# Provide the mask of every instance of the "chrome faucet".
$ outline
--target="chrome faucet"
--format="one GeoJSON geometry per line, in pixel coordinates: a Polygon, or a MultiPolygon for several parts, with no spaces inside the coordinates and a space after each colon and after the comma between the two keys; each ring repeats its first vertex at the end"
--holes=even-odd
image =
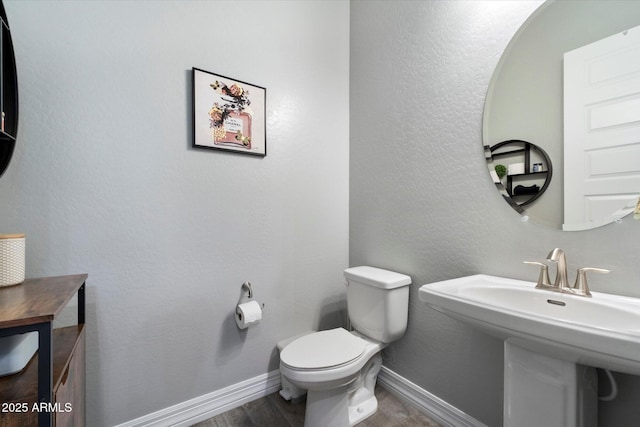
{"type": "Polygon", "coordinates": [[[569,288],[567,273],[567,265],[566,258],[565,254],[563,250],[559,248],[555,248],[547,255],[547,260],[557,263],[556,277],[552,287],[554,287],[561,291],[565,289],[569,288]]]}
{"type": "Polygon", "coordinates": [[[589,267],[585,267],[578,269],[575,285],[570,286],[568,282],[567,269],[567,264],[565,252],[559,248],[555,248],[547,255],[547,261],[555,262],[557,266],[556,273],[556,277],[552,285],[548,275],[548,267],[545,263],[537,262],[525,261],[526,264],[535,265],[540,267],[540,273],[536,288],[558,292],[590,297],[591,295],[588,285],[586,275],[587,272],[609,273],[611,270],[589,267]]]}

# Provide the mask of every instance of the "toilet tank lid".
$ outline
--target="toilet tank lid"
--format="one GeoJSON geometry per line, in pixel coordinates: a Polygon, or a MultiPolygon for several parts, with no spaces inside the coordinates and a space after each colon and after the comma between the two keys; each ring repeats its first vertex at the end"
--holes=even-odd
{"type": "Polygon", "coordinates": [[[365,284],[384,289],[393,289],[411,284],[411,279],[409,276],[391,271],[369,266],[361,266],[345,269],[344,274],[346,279],[360,282],[365,284]]]}

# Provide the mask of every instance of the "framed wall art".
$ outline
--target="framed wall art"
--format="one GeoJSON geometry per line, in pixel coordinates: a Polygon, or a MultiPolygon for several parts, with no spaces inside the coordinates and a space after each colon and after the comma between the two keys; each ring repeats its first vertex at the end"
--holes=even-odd
{"type": "Polygon", "coordinates": [[[193,67],[193,148],[215,149],[266,157],[266,120],[265,116],[266,88],[203,70],[193,67]]]}

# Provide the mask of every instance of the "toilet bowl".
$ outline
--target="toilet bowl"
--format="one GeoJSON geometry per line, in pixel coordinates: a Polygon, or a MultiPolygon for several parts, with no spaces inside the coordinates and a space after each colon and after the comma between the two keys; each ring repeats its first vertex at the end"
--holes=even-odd
{"type": "Polygon", "coordinates": [[[382,360],[380,352],[386,345],[342,328],[317,332],[298,338],[284,348],[280,356],[280,370],[283,377],[297,387],[307,391],[305,427],[325,426],[340,427],[352,426],[375,413],[377,409],[377,402],[374,393],[376,379],[381,367],[382,360]]]}
{"type": "Polygon", "coordinates": [[[300,396],[307,390],[305,427],[346,427],[355,425],[375,413],[377,409],[377,401],[374,393],[377,376],[382,366],[381,350],[389,344],[403,336],[406,329],[410,276],[372,267],[362,266],[345,270],[348,312],[354,331],[338,328],[306,334],[280,345],[280,369],[283,386],[281,394],[284,398],[300,396]]]}

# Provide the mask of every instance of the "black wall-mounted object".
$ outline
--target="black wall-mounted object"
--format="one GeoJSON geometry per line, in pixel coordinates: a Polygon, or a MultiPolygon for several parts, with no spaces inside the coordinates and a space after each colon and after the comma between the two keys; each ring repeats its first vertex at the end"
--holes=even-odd
{"type": "Polygon", "coordinates": [[[501,157],[518,158],[520,162],[524,163],[524,169],[523,173],[515,175],[507,175],[507,182],[505,187],[515,206],[525,206],[530,204],[540,197],[547,189],[551,181],[553,170],[552,163],[547,153],[540,147],[527,141],[519,140],[507,140],[494,145],[490,147],[492,158],[494,162],[501,157]],[[531,156],[532,152],[537,152],[542,159],[541,170],[533,170],[532,165],[531,156]],[[521,180],[539,180],[542,185],[528,185],[516,184],[521,180]]]}
{"type": "Polygon", "coordinates": [[[0,35],[0,110],[1,114],[0,135],[0,177],[3,175],[9,164],[15,148],[18,128],[18,90],[16,64],[10,29],[3,4],[0,1],[0,24],[1,28],[0,35]]]}

